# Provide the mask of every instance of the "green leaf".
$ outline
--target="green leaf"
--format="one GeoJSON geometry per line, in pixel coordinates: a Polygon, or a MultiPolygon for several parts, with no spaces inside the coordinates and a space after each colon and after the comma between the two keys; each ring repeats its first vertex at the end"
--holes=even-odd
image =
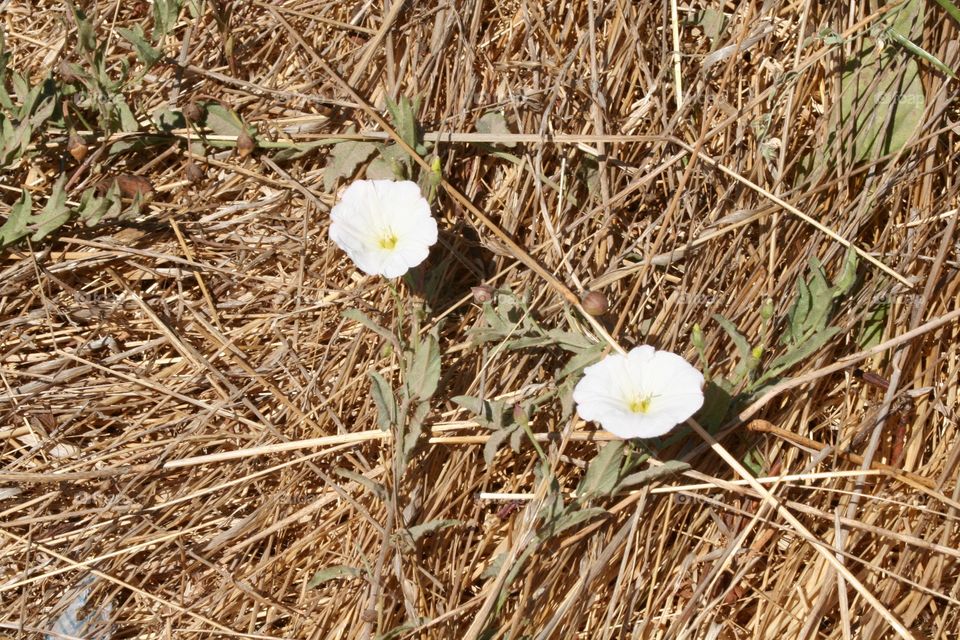
{"type": "Polygon", "coordinates": [[[598,516],[605,515],[608,513],[606,509],[599,507],[588,508],[568,511],[563,513],[543,527],[541,531],[538,531],[538,535],[542,535],[544,539],[557,536],[564,531],[575,527],[598,516]]]}
{"type": "Polygon", "coordinates": [[[182,4],[181,0],[153,0],[153,11],[154,21],[153,38],[156,42],[171,31],[176,24],[182,4]]]}
{"type": "Polygon", "coordinates": [[[502,418],[504,403],[501,401],[488,401],[477,397],[462,395],[451,398],[452,402],[468,410],[475,417],[476,421],[486,428],[491,429],[498,429],[502,428],[502,418]]]}
{"type": "Polygon", "coordinates": [[[397,424],[398,420],[398,410],[396,400],[392,389],[382,375],[375,371],[371,371],[369,375],[372,381],[371,389],[377,409],[378,416],[377,420],[379,428],[385,431],[391,426],[397,424]]]}
{"type": "Polygon", "coordinates": [[[884,302],[875,305],[865,321],[857,338],[857,345],[860,350],[866,350],[881,343],[886,326],[890,303],[884,302]]]}
{"type": "Polygon", "coordinates": [[[7,219],[0,228],[0,246],[5,247],[20,240],[29,233],[28,228],[32,207],[32,198],[30,194],[26,189],[21,189],[21,197],[11,208],[10,213],[7,219]]]}
{"type": "Polygon", "coordinates": [[[960,22],[960,10],[954,3],[949,0],[935,0],[955,21],[960,22]]]}
{"type": "Polygon", "coordinates": [[[386,160],[382,158],[374,158],[366,167],[364,175],[369,180],[394,180],[402,178],[402,176],[397,176],[392,165],[386,160]]]}
{"type": "Polygon", "coordinates": [[[29,121],[25,121],[15,128],[10,120],[4,119],[2,123],[3,144],[0,148],[0,167],[7,166],[23,155],[29,145],[32,132],[32,128],[29,121]]]}
{"type": "Polygon", "coordinates": [[[590,463],[584,476],[577,490],[578,500],[588,500],[592,498],[609,495],[613,490],[620,476],[620,472],[624,456],[624,442],[619,440],[613,440],[604,445],[590,463]]]}
{"type": "Polygon", "coordinates": [[[753,350],[747,340],[728,319],[719,314],[714,314],[713,317],[728,334],[734,343],[737,349],[739,357],[739,362],[734,371],[734,378],[736,382],[745,379],[751,374],[758,364],[758,360],[754,355],[753,350]]]}
{"type": "Polygon", "coordinates": [[[909,52],[931,64],[950,77],[956,78],[955,72],[949,67],[933,55],[928,52],[895,29],[889,29],[887,33],[892,39],[909,52]]]}
{"type": "Polygon", "coordinates": [[[884,16],[885,23],[892,29],[907,37],[918,37],[922,35],[922,28],[925,11],[925,0],[905,0],[895,8],[884,16]]]}
{"type": "Polygon", "coordinates": [[[463,521],[456,519],[438,519],[419,524],[408,528],[407,530],[414,542],[415,541],[427,534],[455,526],[464,524],[463,521]]]}
{"type": "Polygon", "coordinates": [[[425,401],[418,404],[409,418],[407,427],[407,431],[404,435],[402,449],[401,466],[405,467],[408,461],[415,450],[422,435],[423,429],[423,423],[430,410],[430,404],[425,401]]]}
{"type": "Polygon", "coordinates": [[[181,129],[186,127],[186,121],[181,111],[172,109],[166,105],[162,105],[152,112],[151,118],[158,129],[168,133],[175,129],[181,129]]]}
{"type": "MultiPolygon", "coordinates": [[[[485,134],[506,135],[513,133],[508,126],[507,121],[502,112],[497,111],[493,111],[485,114],[479,118],[476,124],[476,128],[477,132],[485,134]]],[[[515,148],[516,142],[508,141],[510,142],[491,142],[486,144],[489,144],[509,148],[515,148]]]]}
{"type": "Polygon", "coordinates": [[[842,45],[845,41],[842,36],[830,27],[822,27],[818,33],[818,36],[826,46],[842,45]]]}
{"type": "Polygon", "coordinates": [[[74,9],[74,15],[77,23],[78,31],[77,36],[78,40],[78,44],[82,52],[86,53],[90,53],[95,51],[97,47],[96,42],[96,35],[91,22],[87,19],[86,14],[82,11],[74,9]]]}
{"type": "Polygon", "coordinates": [[[388,95],[385,100],[392,119],[394,126],[404,141],[422,156],[427,151],[420,142],[421,133],[416,118],[416,114],[419,110],[420,102],[419,98],[415,98],[412,102],[405,96],[401,96],[399,103],[394,102],[388,95]]]}
{"type": "Polygon", "coordinates": [[[89,227],[96,225],[103,217],[112,218],[117,218],[121,212],[122,206],[118,181],[113,181],[108,191],[102,198],[96,195],[96,187],[87,188],[82,195],[78,209],[79,218],[89,227]]]}
{"type": "Polygon", "coordinates": [[[556,376],[559,381],[569,376],[578,374],[586,367],[598,362],[604,350],[606,345],[602,343],[595,343],[580,353],[572,357],[556,376]]]}
{"type": "Polygon", "coordinates": [[[856,282],[857,276],[857,267],[859,260],[856,250],[851,247],[847,252],[844,260],[843,269],[839,278],[834,283],[832,290],[833,297],[838,297],[846,294],[850,292],[856,282]]]}
{"type": "Polygon", "coordinates": [[[436,391],[441,371],[441,363],[440,352],[435,327],[433,331],[418,342],[407,372],[407,382],[411,395],[423,400],[429,399],[436,391]]]}
{"type": "Polygon", "coordinates": [[[547,332],[547,335],[553,343],[568,351],[578,353],[584,350],[592,348],[599,344],[578,333],[569,332],[558,329],[552,329],[547,332]]]}
{"type": "Polygon", "coordinates": [[[797,297],[788,312],[788,330],[783,336],[781,341],[785,344],[795,344],[801,342],[804,337],[806,320],[809,314],[812,304],[810,291],[806,281],[802,276],[798,276],[796,281],[797,297]]]}
{"type": "Polygon", "coordinates": [[[363,475],[346,468],[340,467],[334,468],[334,473],[340,476],[357,483],[373,494],[381,500],[386,499],[387,495],[386,488],[381,484],[363,475]]]}
{"type": "Polygon", "coordinates": [[[785,353],[772,361],[762,377],[757,380],[755,386],[776,376],[803,360],[817,351],[823,346],[835,335],[841,330],[837,327],[829,327],[817,333],[812,337],[799,345],[792,347],[785,353]]]}
{"type": "Polygon", "coordinates": [[[67,178],[66,174],[62,174],[52,188],[51,194],[44,208],[34,221],[36,228],[31,240],[35,242],[39,241],[68,221],[72,213],[66,204],[67,195],[64,188],[67,178]]]}
{"type": "Polygon", "coordinates": [[[234,112],[217,103],[211,103],[206,105],[206,109],[205,125],[215,134],[229,136],[238,136],[243,133],[250,135],[253,133],[244,123],[238,115],[234,112]]]}
{"type": "Polygon", "coordinates": [[[334,565],[318,571],[314,575],[308,582],[306,586],[307,589],[313,589],[327,582],[338,579],[363,577],[364,573],[362,569],[346,565],[334,565]]]}
{"type": "Polygon", "coordinates": [[[121,129],[125,132],[134,133],[140,130],[140,124],[122,95],[115,95],[114,101],[120,120],[121,129]]]}
{"type": "Polygon", "coordinates": [[[498,450],[511,435],[512,431],[505,429],[501,429],[492,432],[484,445],[483,454],[484,460],[487,467],[493,466],[492,465],[498,450]]]}
{"type": "Polygon", "coordinates": [[[742,459],[743,464],[756,478],[762,475],[764,464],[764,460],[762,455],[756,447],[751,447],[747,452],[742,459]]]}
{"type": "Polygon", "coordinates": [[[521,442],[527,432],[519,425],[515,424],[504,428],[510,435],[510,448],[516,453],[520,453],[521,442]]]}
{"type": "Polygon", "coordinates": [[[343,311],[341,315],[346,319],[357,321],[374,332],[392,343],[396,343],[396,337],[389,331],[375,322],[360,310],[351,308],[343,311]]]}
{"type": "Polygon", "coordinates": [[[629,487],[644,486],[658,480],[684,472],[690,468],[690,464],[677,460],[668,460],[660,466],[651,466],[650,468],[625,476],[616,486],[615,491],[619,491],[629,487]]]}
{"type": "Polygon", "coordinates": [[[31,89],[25,77],[19,73],[13,73],[11,76],[11,82],[18,99],[22,104],[20,110],[20,117],[24,118],[32,111],[34,103],[39,94],[39,86],[31,89]]]}
{"type": "Polygon", "coordinates": [[[733,397],[730,391],[733,385],[727,381],[711,380],[706,383],[704,390],[704,403],[696,415],[696,420],[710,431],[720,426],[725,419],[733,403],[733,397]]]}
{"type": "MultiPolygon", "coordinates": [[[[289,161],[301,158],[317,148],[328,145],[326,141],[321,141],[312,143],[293,143],[283,148],[271,157],[276,162],[280,162],[289,161]]],[[[267,147],[265,142],[260,143],[267,147]]]]}
{"type": "Polygon", "coordinates": [[[726,17],[723,12],[712,8],[707,8],[698,14],[695,23],[700,25],[703,29],[705,34],[713,43],[721,37],[726,23],[726,17]]]}
{"type": "Polygon", "coordinates": [[[139,58],[149,67],[153,65],[164,56],[163,54],[152,46],[146,39],[141,25],[135,25],[132,29],[120,27],[116,29],[119,34],[133,45],[139,58]]]}
{"type": "MultiPolygon", "coordinates": [[[[37,104],[30,117],[30,124],[35,130],[45,123],[51,117],[55,111],[57,105],[54,96],[47,96],[37,104]]],[[[26,152],[26,146],[22,150],[26,152]]]]}
{"type": "Polygon", "coordinates": [[[351,140],[347,140],[334,145],[323,173],[323,183],[325,192],[331,192],[337,181],[342,178],[350,178],[355,172],[357,167],[377,151],[377,145],[371,142],[351,140]]]}
{"type": "Polygon", "coordinates": [[[925,96],[916,59],[899,56],[881,55],[871,48],[847,63],[841,78],[840,121],[841,129],[850,126],[850,140],[853,146],[853,161],[860,162],[875,157],[895,153],[904,147],[922,121],[925,105],[925,96]]]}

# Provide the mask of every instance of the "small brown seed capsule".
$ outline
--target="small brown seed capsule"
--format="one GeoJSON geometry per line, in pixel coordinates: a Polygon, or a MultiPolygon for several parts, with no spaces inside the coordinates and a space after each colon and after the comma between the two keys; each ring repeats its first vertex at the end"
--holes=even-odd
{"type": "Polygon", "coordinates": [[[193,183],[200,182],[204,177],[204,172],[192,159],[188,159],[184,165],[184,174],[186,179],[193,183]]]}
{"type": "Polygon", "coordinates": [[[129,199],[139,196],[143,199],[154,194],[154,190],[150,181],[143,177],[130,174],[121,174],[114,177],[103,178],[97,185],[97,190],[100,195],[104,194],[116,183],[122,198],[129,199]]]}
{"type": "Polygon", "coordinates": [[[478,286],[470,287],[473,295],[474,301],[480,304],[489,302],[493,299],[494,289],[487,285],[480,285],[478,286]]]}
{"type": "Polygon", "coordinates": [[[582,299],[581,303],[585,311],[591,315],[596,316],[601,316],[608,311],[609,305],[607,298],[601,293],[596,291],[588,292],[582,299]]]}
{"type": "Polygon", "coordinates": [[[237,138],[236,145],[237,153],[239,157],[244,158],[250,155],[256,147],[256,143],[252,137],[246,132],[242,132],[237,138]]]}
{"type": "Polygon", "coordinates": [[[203,111],[199,105],[194,101],[191,101],[186,104],[182,110],[184,117],[189,121],[193,123],[199,123],[203,118],[203,111]]]}
{"type": "Polygon", "coordinates": [[[82,163],[88,153],[88,148],[83,138],[75,133],[71,133],[67,142],[67,151],[78,163],[82,163]]]}

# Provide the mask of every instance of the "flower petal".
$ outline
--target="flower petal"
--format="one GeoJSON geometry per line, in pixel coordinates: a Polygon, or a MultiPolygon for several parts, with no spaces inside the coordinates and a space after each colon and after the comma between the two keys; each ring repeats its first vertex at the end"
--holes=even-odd
{"type": "Polygon", "coordinates": [[[344,190],[340,200],[331,210],[330,239],[346,253],[361,271],[371,275],[383,275],[387,277],[398,277],[427,258],[431,246],[436,243],[438,235],[437,224],[431,214],[429,204],[423,197],[418,186],[410,181],[397,182],[388,180],[361,180],[353,183],[344,190]]]}
{"type": "Polygon", "coordinates": [[[681,356],[645,345],[633,349],[626,355],[612,354],[584,370],[584,375],[575,388],[573,394],[578,413],[585,420],[596,421],[605,429],[622,438],[649,438],[663,435],[695,413],[703,403],[702,385],[704,377],[681,356]],[[639,409],[638,403],[644,404],[643,409],[639,409]]]}

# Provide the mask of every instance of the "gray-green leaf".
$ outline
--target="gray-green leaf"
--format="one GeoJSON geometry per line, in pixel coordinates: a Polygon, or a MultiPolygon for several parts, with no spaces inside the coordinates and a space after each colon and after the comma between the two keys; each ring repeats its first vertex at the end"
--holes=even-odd
{"type": "Polygon", "coordinates": [[[182,2],[179,0],[153,0],[154,27],[153,34],[153,39],[158,40],[172,30],[175,25],[178,18],[182,2]]]}
{"type": "Polygon", "coordinates": [[[398,416],[398,410],[393,391],[389,384],[382,375],[375,371],[371,371],[369,375],[372,381],[371,389],[377,409],[378,414],[377,419],[378,425],[381,430],[386,430],[392,425],[397,424],[398,416]]]}
{"type": "Polygon", "coordinates": [[[206,109],[205,125],[215,134],[229,136],[238,136],[242,133],[250,134],[251,132],[236,113],[219,104],[213,103],[206,105],[206,109]]]}
{"type": "MultiPolygon", "coordinates": [[[[476,122],[476,131],[484,134],[503,135],[511,134],[507,121],[502,112],[493,111],[485,114],[476,122]]],[[[502,147],[511,148],[516,147],[516,142],[510,141],[491,141],[490,144],[495,144],[502,147]]]]}
{"type": "Polygon", "coordinates": [[[132,29],[118,27],[117,32],[132,44],[136,50],[138,56],[146,65],[151,66],[157,62],[164,55],[152,46],[146,39],[141,25],[135,25],[132,29]]]}
{"type": "Polygon", "coordinates": [[[430,399],[436,390],[441,372],[441,363],[439,346],[435,330],[420,340],[415,351],[407,373],[407,383],[412,395],[422,400],[430,399]]]}
{"type": "Polygon", "coordinates": [[[415,541],[427,534],[451,527],[463,524],[462,520],[454,519],[438,519],[419,524],[408,528],[407,530],[414,542],[415,541]]]}
{"type": "Polygon", "coordinates": [[[32,207],[32,198],[30,194],[26,189],[22,189],[21,193],[21,197],[11,208],[8,218],[0,228],[0,246],[6,246],[18,241],[28,234],[28,227],[30,219],[32,207]]]}
{"type": "Polygon", "coordinates": [[[652,466],[647,469],[625,476],[617,485],[616,490],[621,490],[630,487],[644,486],[662,478],[678,474],[689,469],[690,465],[684,462],[676,460],[669,460],[658,466],[652,466]]]}
{"type": "Polygon", "coordinates": [[[580,500],[585,500],[610,494],[616,486],[619,477],[624,455],[624,445],[622,441],[616,440],[606,443],[590,463],[577,491],[580,500]]]}
{"type": "Polygon", "coordinates": [[[312,589],[329,581],[342,578],[356,578],[364,575],[364,571],[359,568],[346,565],[335,565],[316,572],[313,577],[309,580],[306,586],[307,589],[312,589]]]}
{"type": "Polygon", "coordinates": [[[331,192],[337,181],[342,178],[348,178],[352,176],[359,165],[367,160],[377,149],[377,145],[371,142],[351,140],[347,140],[334,145],[324,170],[323,179],[324,188],[325,192],[331,192]]]}
{"type": "Polygon", "coordinates": [[[841,97],[840,102],[841,128],[850,123],[850,140],[853,146],[853,160],[859,162],[878,156],[891,154],[901,150],[922,122],[925,106],[925,95],[916,60],[911,57],[879,54],[871,48],[848,62],[841,78],[841,97]]]}
{"type": "Polygon", "coordinates": [[[71,215],[71,210],[67,207],[66,200],[67,195],[64,188],[67,178],[66,174],[62,174],[54,185],[50,196],[44,208],[34,221],[36,229],[31,239],[36,242],[42,239],[68,221],[71,215]]]}

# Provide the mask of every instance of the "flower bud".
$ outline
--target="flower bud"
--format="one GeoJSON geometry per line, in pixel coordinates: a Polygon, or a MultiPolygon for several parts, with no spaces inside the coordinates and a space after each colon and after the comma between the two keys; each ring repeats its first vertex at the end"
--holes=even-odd
{"type": "Polygon", "coordinates": [[[691,341],[693,345],[697,350],[702,352],[705,347],[704,337],[701,326],[697,322],[693,326],[691,336],[691,341]]]}
{"type": "Polygon", "coordinates": [[[256,147],[256,141],[244,130],[237,138],[236,145],[237,153],[240,158],[244,158],[250,155],[256,147]]]}
{"type": "Polygon", "coordinates": [[[82,163],[88,153],[88,148],[83,138],[74,132],[70,134],[67,143],[67,151],[78,163],[82,163]]]}
{"type": "Polygon", "coordinates": [[[601,293],[596,291],[588,292],[582,299],[581,303],[584,310],[589,314],[593,316],[601,316],[608,311],[609,305],[607,298],[601,293]]]}
{"type": "Polygon", "coordinates": [[[204,172],[192,159],[188,159],[184,164],[184,175],[187,180],[193,183],[200,182],[204,176],[204,172]]]}
{"type": "Polygon", "coordinates": [[[187,120],[193,123],[199,123],[203,118],[203,111],[197,103],[191,100],[188,104],[184,106],[182,113],[187,120]]]}
{"type": "Polygon", "coordinates": [[[513,419],[516,424],[523,425],[527,423],[527,417],[526,412],[520,403],[521,402],[515,402],[512,411],[513,415],[513,419]]]}
{"type": "Polygon", "coordinates": [[[488,285],[481,285],[477,286],[471,287],[471,291],[475,302],[479,304],[487,303],[492,301],[494,293],[494,289],[488,285]]]}
{"type": "Polygon", "coordinates": [[[772,298],[768,297],[764,301],[760,311],[761,318],[765,321],[769,321],[772,317],[774,313],[774,306],[772,298]]]}

